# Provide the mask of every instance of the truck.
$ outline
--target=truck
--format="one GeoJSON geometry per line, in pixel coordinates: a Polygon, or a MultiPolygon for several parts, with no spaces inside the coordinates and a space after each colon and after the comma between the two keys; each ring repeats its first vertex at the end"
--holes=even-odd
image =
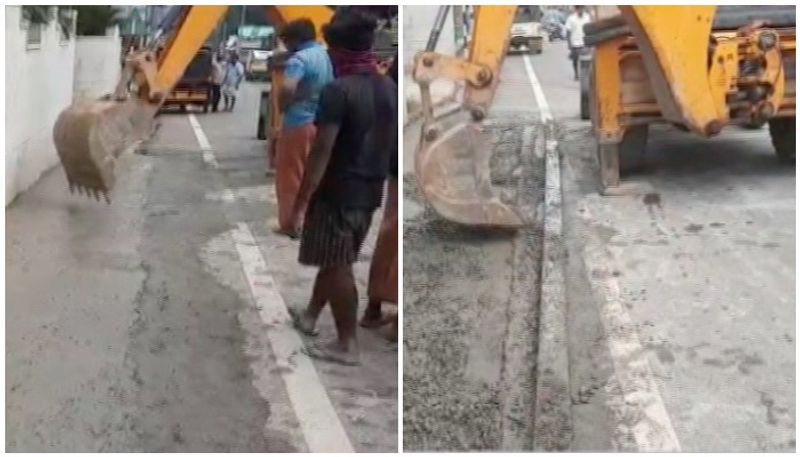
{"type": "Polygon", "coordinates": [[[202,107],[203,112],[207,114],[211,100],[211,87],[212,61],[213,57],[212,50],[205,46],[200,49],[186,69],[178,82],[163,102],[163,107],[178,106],[181,111],[186,111],[188,105],[196,105],[202,107]]]}

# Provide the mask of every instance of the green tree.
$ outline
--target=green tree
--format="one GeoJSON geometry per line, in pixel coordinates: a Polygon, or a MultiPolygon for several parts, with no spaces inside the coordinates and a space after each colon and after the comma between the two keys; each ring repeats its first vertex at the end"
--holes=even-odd
{"type": "Polygon", "coordinates": [[[40,5],[29,5],[25,6],[22,6],[22,18],[32,24],[41,25],[49,24],[54,17],[54,11],[52,6],[40,5]]]}
{"type": "Polygon", "coordinates": [[[35,5],[22,6],[22,16],[25,21],[32,25],[42,26],[46,26],[54,19],[56,18],[62,34],[65,38],[69,38],[72,32],[72,22],[73,24],[72,8],[67,6],[35,5]]]}
{"type": "Polygon", "coordinates": [[[102,5],[84,5],[80,6],[73,6],[69,8],[77,10],[77,15],[76,34],[80,36],[101,36],[105,35],[108,28],[121,23],[123,19],[122,15],[122,11],[119,7],[102,5]]]}

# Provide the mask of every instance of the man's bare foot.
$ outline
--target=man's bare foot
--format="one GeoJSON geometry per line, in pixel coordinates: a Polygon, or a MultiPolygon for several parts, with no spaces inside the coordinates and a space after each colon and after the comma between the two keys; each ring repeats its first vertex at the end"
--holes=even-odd
{"type": "Polygon", "coordinates": [[[314,342],[307,347],[307,354],[311,357],[322,360],[349,366],[356,366],[360,365],[360,361],[358,351],[353,343],[348,349],[336,341],[323,344],[318,342],[314,342]]]}
{"type": "Polygon", "coordinates": [[[299,234],[300,234],[299,230],[292,230],[284,229],[279,227],[275,227],[271,230],[275,233],[281,235],[286,236],[292,239],[296,239],[299,238],[299,234]]]}
{"type": "Polygon", "coordinates": [[[383,326],[391,322],[394,316],[390,313],[381,312],[380,314],[376,315],[372,313],[365,312],[362,318],[359,322],[359,325],[364,328],[378,328],[383,326]]]}
{"type": "Polygon", "coordinates": [[[312,319],[306,316],[304,312],[299,312],[292,308],[288,308],[292,321],[294,328],[298,330],[302,333],[308,336],[316,336],[320,333],[316,327],[316,322],[312,319]]]}
{"type": "Polygon", "coordinates": [[[398,339],[398,316],[396,315],[390,319],[391,325],[384,327],[379,330],[379,334],[387,340],[392,343],[397,343],[398,339]]]}

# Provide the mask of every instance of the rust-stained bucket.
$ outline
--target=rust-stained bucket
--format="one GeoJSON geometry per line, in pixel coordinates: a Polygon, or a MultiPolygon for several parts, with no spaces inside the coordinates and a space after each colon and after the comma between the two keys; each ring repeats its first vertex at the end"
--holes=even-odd
{"type": "Polygon", "coordinates": [[[479,125],[471,122],[461,122],[436,135],[435,139],[428,141],[425,135],[432,136],[429,131],[424,130],[415,157],[415,169],[418,185],[426,199],[441,216],[456,223],[474,226],[518,228],[524,225],[523,219],[514,208],[502,202],[492,191],[490,175],[491,150],[479,125]]]}
{"type": "Polygon", "coordinates": [[[71,192],[77,191],[99,200],[101,193],[109,201],[109,194],[115,183],[114,167],[116,159],[122,152],[149,137],[153,128],[153,119],[158,107],[135,99],[130,99],[123,102],[109,100],[79,101],[70,106],[60,114],[55,124],[53,134],[55,146],[67,177],[71,192]]]}

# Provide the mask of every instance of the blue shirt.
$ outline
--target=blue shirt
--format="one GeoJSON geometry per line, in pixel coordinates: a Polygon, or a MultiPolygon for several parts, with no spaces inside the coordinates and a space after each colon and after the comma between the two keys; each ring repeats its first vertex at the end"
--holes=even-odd
{"type": "Polygon", "coordinates": [[[321,44],[315,41],[309,41],[299,46],[298,50],[287,60],[285,71],[285,78],[298,80],[295,98],[297,100],[289,106],[284,114],[283,127],[288,128],[298,127],[314,122],[322,88],[334,79],[332,66],[327,52],[321,44]]]}

